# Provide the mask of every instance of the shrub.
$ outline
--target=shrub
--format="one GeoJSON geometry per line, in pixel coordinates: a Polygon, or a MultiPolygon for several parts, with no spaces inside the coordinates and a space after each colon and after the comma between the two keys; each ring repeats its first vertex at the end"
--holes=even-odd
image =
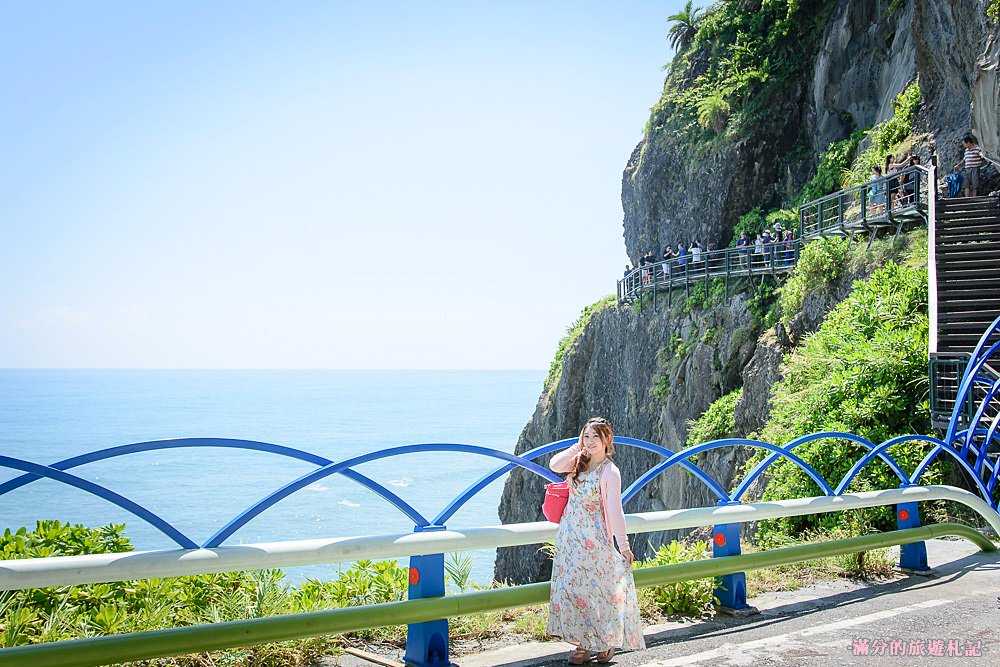
{"type": "MultiPolygon", "coordinates": [[[[926,270],[889,263],[864,282],[857,281],[848,297],[832,311],[816,333],[808,337],[803,345],[785,358],[782,380],[774,386],[771,416],[760,437],[779,446],[808,433],[830,430],[857,434],[877,444],[898,435],[930,431],[926,358],[928,329],[926,270]]],[[[843,439],[824,439],[798,447],[795,451],[833,486],[868,449],[843,439]]],[[[793,498],[815,495],[818,489],[808,476],[786,460],[779,460],[767,471],[771,478],[763,499],[793,498]]],[[[877,461],[866,466],[850,485],[851,490],[894,488],[901,483],[886,464],[877,461]]],[[[928,451],[924,443],[909,442],[894,446],[888,453],[909,473],[928,451]]],[[[789,533],[811,525],[835,526],[841,519],[832,515],[783,519],[762,529],[776,529],[789,533]]],[[[889,509],[865,510],[861,523],[882,529],[894,526],[889,509]]],[[[935,464],[922,479],[922,483],[936,483],[942,476],[942,464],[935,464]]]]}
{"type": "MultiPolygon", "coordinates": [[[[700,617],[710,610],[716,599],[714,595],[715,578],[686,581],[640,589],[640,596],[667,615],[678,615],[700,617]]],[[[639,569],[707,559],[712,557],[707,542],[702,541],[689,544],[672,541],[671,544],[662,544],[649,560],[633,563],[633,569],[639,569]]]]}
{"type": "Polygon", "coordinates": [[[690,294],[685,301],[682,308],[682,312],[686,314],[698,308],[710,308],[721,304],[725,299],[726,287],[724,278],[718,277],[710,280],[707,285],[707,296],[706,293],[706,285],[701,282],[694,282],[691,287],[690,294]]]}
{"type": "Polygon", "coordinates": [[[743,389],[739,388],[715,400],[699,418],[690,422],[686,446],[691,447],[702,443],[729,437],[735,437],[735,422],[734,415],[735,407],[742,396],[743,389]]]}
{"type": "Polygon", "coordinates": [[[865,135],[865,131],[856,131],[849,137],[843,140],[834,142],[821,154],[815,175],[804,185],[795,203],[800,204],[823,197],[841,188],[850,169],[859,143],[865,135]]]}
{"type": "Polygon", "coordinates": [[[798,263],[784,285],[780,288],[779,303],[783,322],[787,325],[796,312],[800,310],[808,293],[830,289],[840,280],[847,265],[848,251],[848,241],[844,239],[823,238],[808,244],[801,251],[798,263]]]}
{"type": "Polygon", "coordinates": [[[717,134],[721,134],[725,129],[728,121],[731,108],[730,105],[719,92],[715,92],[698,101],[697,105],[698,119],[699,125],[704,129],[710,129],[717,134]]]}

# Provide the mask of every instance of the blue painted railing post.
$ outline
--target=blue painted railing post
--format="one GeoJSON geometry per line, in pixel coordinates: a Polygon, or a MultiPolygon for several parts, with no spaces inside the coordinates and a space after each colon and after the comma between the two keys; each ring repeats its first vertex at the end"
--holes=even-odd
{"type": "MultiPolygon", "coordinates": [[[[926,543],[924,541],[900,545],[900,552],[899,569],[911,572],[927,572],[931,570],[928,564],[926,543]]],[[[896,507],[898,529],[914,528],[921,526],[918,503],[916,502],[900,503],[896,507]]]]}
{"type": "MultiPolygon", "coordinates": [[[[746,603],[746,583],[745,572],[724,575],[720,579],[721,583],[715,590],[715,596],[719,599],[719,604],[726,612],[745,613],[755,610],[746,603]]],[[[714,526],[713,533],[713,557],[720,557],[741,555],[740,536],[740,524],[722,524],[714,526]]],[[[718,505],[723,506],[731,503],[721,502],[718,505]]]]}
{"type": "MultiPolygon", "coordinates": [[[[405,663],[414,667],[442,667],[452,665],[449,659],[449,631],[447,618],[408,625],[405,663]]],[[[408,596],[410,600],[433,597],[442,597],[445,593],[444,570],[444,553],[410,557],[408,596]]],[[[445,530],[444,526],[431,525],[415,527],[414,532],[445,530]]]]}

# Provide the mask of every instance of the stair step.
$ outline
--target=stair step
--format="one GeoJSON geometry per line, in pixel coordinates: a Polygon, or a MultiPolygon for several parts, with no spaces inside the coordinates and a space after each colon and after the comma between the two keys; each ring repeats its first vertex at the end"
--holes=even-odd
{"type": "Polygon", "coordinates": [[[957,243],[980,242],[993,242],[1000,241],[1000,230],[993,232],[964,232],[952,234],[936,236],[936,247],[957,243]]]}
{"type": "Polygon", "coordinates": [[[979,322],[961,321],[939,322],[937,331],[952,334],[965,334],[981,336],[985,330],[989,327],[993,320],[984,320],[979,322]]]}
{"type": "Polygon", "coordinates": [[[969,344],[974,346],[982,338],[982,332],[974,333],[955,331],[947,331],[945,336],[939,336],[939,342],[945,338],[951,344],[956,344],[961,341],[964,344],[969,344]]]}
{"type": "Polygon", "coordinates": [[[939,243],[935,245],[936,253],[940,258],[960,257],[979,254],[996,254],[1000,253],[1000,242],[983,242],[977,243],[974,242],[970,243],[965,243],[945,244],[939,243]]]}
{"type": "Polygon", "coordinates": [[[984,269],[957,269],[953,268],[948,270],[938,272],[938,277],[939,287],[943,284],[957,288],[970,289],[980,287],[986,288],[991,284],[995,284],[997,279],[989,276],[984,277],[984,269]]]}
{"type": "Polygon", "coordinates": [[[1000,312],[993,310],[947,311],[942,313],[939,309],[938,316],[939,323],[944,322],[968,321],[985,322],[991,324],[1000,314],[1000,312]]]}
{"type": "Polygon", "coordinates": [[[939,312],[952,312],[963,309],[968,310],[981,310],[991,308],[997,304],[996,300],[988,297],[984,298],[981,294],[973,290],[960,290],[954,289],[946,290],[938,289],[939,312]]]}
{"type": "Polygon", "coordinates": [[[938,223],[936,226],[936,231],[938,235],[945,234],[945,235],[952,234],[962,231],[996,231],[1000,226],[1000,216],[994,215],[987,217],[980,217],[956,219],[938,218],[938,223]]]}
{"type": "Polygon", "coordinates": [[[964,233],[984,232],[985,233],[995,233],[1000,227],[1000,220],[991,216],[990,218],[984,218],[964,219],[960,221],[945,221],[949,224],[939,225],[935,226],[937,235],[949,236],[964,233]]]}
{"type": "Polygon", "coordinates": [[[947,290],[943,291],[938,289],[938,298],[939,312],[966,312],[993,309],[996,304],[995,301],[985,299],[975,290],[947,290]],[[955,307],[948,307],[953,304],[955,307]]]}
{"type": "Polygon", "coordinates": [[[994,252],[987,256],[983,256],[977,253],[966,254],[955,256],[937,256],[936,265],[939,274],[950,271],[968,269],[976,269],[993,273],[997,273],[996,268],[997,264],[1000,259],[1000,252],[994,252]]]}
{"type": "Polygon", "coordinates": [[[997,198],[986,196],[978,196],[974,197],[965,197],[943,198],[939,198],[937,202],[938,207],[943,208],[949,208],[961,206],[974,205],[986,203],[995,202],[997,198]]]}

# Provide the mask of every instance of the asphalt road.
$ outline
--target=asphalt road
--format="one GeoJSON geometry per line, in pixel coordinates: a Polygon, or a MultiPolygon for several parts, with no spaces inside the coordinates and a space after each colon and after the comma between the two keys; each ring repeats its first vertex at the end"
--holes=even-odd
{"type": "MultiPolygon", "coordinates": [[[[670,667],[682,665],[824,667],[831,665],[1000,665],[1000,552],[984,554],[965,540],[935,540],[928,542],[928,563],[938,571],[934,577],[908,576],[869,586],[847,581],[826,582],[793,592],[766,594],[750,601],[761,613],[742,619],[720,616],[705,621],[646,627],[646,651],[618,654],[611,663],[623,667],[670,667]]],[[[462,667],[533,667],[564,666],[570,646],[560,642],[533,642],[453,659],[462,667]]]]}

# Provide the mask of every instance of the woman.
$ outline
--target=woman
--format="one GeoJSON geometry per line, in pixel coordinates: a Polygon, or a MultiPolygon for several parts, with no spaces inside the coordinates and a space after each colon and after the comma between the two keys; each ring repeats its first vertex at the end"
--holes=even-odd
{"type": "Polygon", "coordinates": [[[617,648],[645,649],[635,587],[630,566],[634,558],[627,539],[622,505],[620,472],[610,458],[614,450],[611,425],[604,418],[592,418],[584,425],[577,443],[552,458],[550,465],[552,471],[566,473],[570,488],[569,500],[558,528],[552,574],[548,633],[578,646],[568,657],[570,664],[582,664],[594,659],[600,663],[609,663],[617,648]],[[614,548],[615,540],[621,553],[614,548]]]}
{"type": "Polygon", "coordinates": [[[786,230],[784,237],[785,259],[785,266],[791,266],[794,258],[794,245],[793,232],[790,230],[786,230]]]}
{"type": "Polygon", "coordinates": [[[876,214],[884,211],[886,194],[885,189],[885,183],[882,179],[882,170],[880,166],[876,165],[872,167],[872,172],[869,180],[870,184],[868,192],[868,201],[872,208],[872,213],[876,214]]]}

